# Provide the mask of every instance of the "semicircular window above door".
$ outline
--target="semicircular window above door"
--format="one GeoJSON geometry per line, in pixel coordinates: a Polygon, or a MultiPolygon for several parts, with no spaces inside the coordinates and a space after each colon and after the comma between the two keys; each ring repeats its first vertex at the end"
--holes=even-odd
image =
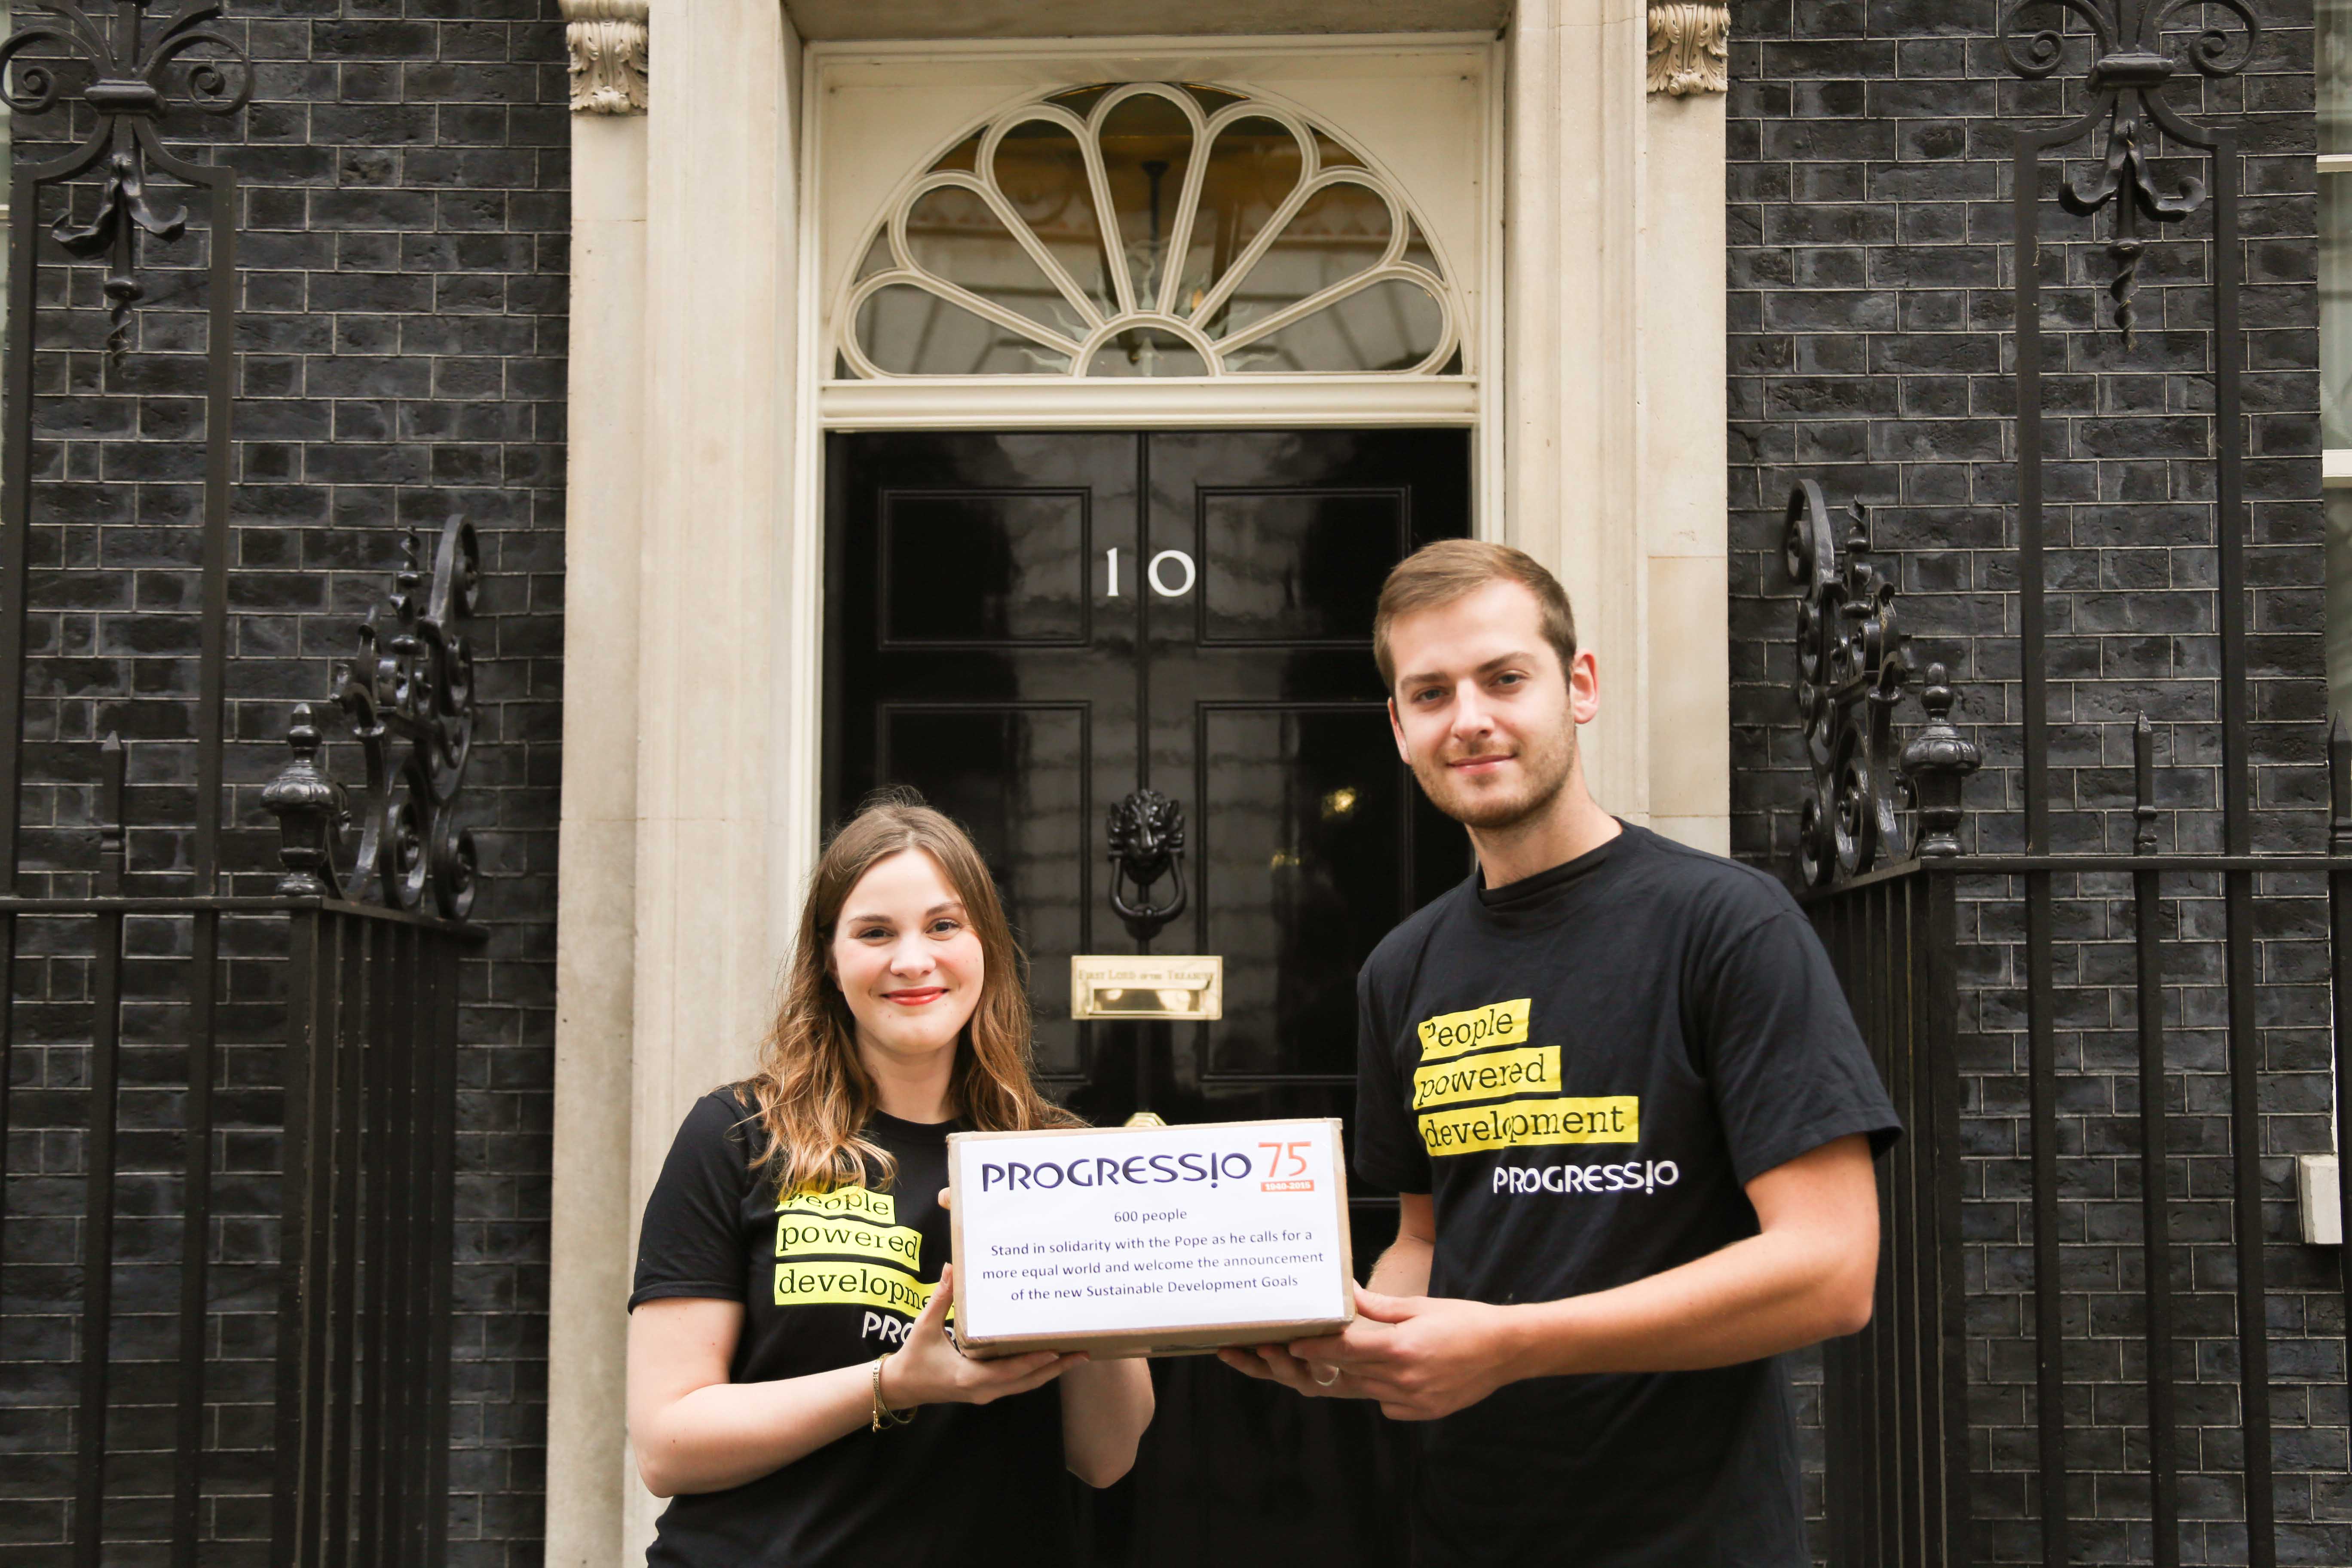
{"type": "Polygon", "coordinates": [[[839,374],[858,379],[1003,375],[1160,378],[1318,374],[1427,376],[1461,374],[1464,311],[1427,232],[1393,183],[1331,134],[1286,108],[1232,91],[1192,84],[1133,83],[1074,89],[1009,109],[967,135],[908,185],[873,230],[835,312],[839,374]]]}

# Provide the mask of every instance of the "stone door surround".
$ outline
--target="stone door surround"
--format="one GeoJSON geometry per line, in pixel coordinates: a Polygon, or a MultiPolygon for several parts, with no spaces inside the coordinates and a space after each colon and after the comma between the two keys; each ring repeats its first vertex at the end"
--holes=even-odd
{"type": "MultiPolygon", "coordinates": [[[[747,1067],[815,847],[816,723],[814,644],[796,625],[819,605],[817,491],[798,454],[814,451],[814,410],[802,406],[803,47],[794,22],[835,35],[875,11],[913,27],[932,12],[990,24],[1000,37],[1071,10],[1057,1],[848,6],[827,0],[711,0],[651,16],[646,0],[562,0],[572,54],[573,210],[565,676],[549,1360],[547,1563],[570,1568],[638,1563],[659,1506],[635,1481],[623,1430],[625,1310],[638,1209],[687,1104],[747,1067]]],[[[1710,848],[1727,842],[1724,136],[1725,5],[1607,0],[1400,0],[1376,6],[1282,0],[1243,7],[1260,27],[1365,26],[1501,26],[1506,150],[1502,387],[1484,437],[1498,440],[1499,532],[1559,571],[1602,668],[1605,712],[1586,736],[1595,791],[1613,810],[1710,848]]],[[[1226,26],[1216,5],[1094,0],[1058,31],[1191,32],[1182,12],[1226,26]]]]}

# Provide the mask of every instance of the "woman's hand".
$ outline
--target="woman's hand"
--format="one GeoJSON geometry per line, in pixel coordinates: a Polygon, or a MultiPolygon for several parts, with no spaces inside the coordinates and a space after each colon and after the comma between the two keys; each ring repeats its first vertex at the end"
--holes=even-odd
{"type": "Polygon", "coordinates": [[[950,1403],[986,1405],[1004,1396],[1029,1392],[1056,1379],[1066,1369],[1087,1360],[1083,1354],[1057,1354],[1047,1351],[992,1361],[967,1357],[947,1334],[944,1321],[952,1296],[952,1265],[947,1267],[923,1311],[908,1330],[902,1346],[883,1363],[881,1374],[883,1401],[893,1411],[909,1410],[924,1404],[950,1403]]]}

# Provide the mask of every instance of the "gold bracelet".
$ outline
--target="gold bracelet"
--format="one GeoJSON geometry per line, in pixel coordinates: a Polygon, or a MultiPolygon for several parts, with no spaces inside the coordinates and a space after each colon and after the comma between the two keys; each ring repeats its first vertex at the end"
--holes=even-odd
{"type": "Polygon", "coordinates": [[[872,1363],[871,1384],[871,1430],[879,1433],[887,1426],[904,1426],[913,1419],[914,1411],[893,1412],[885,1402],[882,1388],[882,1365],[894,1352],[886,1351],[872,1363]]]}

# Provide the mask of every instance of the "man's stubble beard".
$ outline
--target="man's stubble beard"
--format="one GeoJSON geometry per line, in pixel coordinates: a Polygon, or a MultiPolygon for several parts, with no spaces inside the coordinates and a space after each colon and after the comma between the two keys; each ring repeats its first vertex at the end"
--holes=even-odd
{"type": "Polygon", "coordinates": [[[1573,775],[1578,755],[1576,736],[1572,725],[1557,747],[1536,751],[1523,748],[1517,758],[1528,776],[1528,787],[1508,796],[1476,796],[1453,776],[1442,756],[1413,763],[1413,771],[1427,797],[1444,814],[1471,830],[1505,833],[1549,811],[1573,775]]]}

